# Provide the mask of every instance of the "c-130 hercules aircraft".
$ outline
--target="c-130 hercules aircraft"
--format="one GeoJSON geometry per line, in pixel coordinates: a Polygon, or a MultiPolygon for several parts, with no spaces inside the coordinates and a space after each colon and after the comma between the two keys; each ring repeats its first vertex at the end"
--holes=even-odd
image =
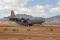
{"type": "Polygon", "coordinates": [[[26,26],[33,26],[35,24],[41,24],[45,22],[45,20],[41,20],[36,22],[34,18],[34,20],[30,20],[28,17],[28,19],[22,18],[21,19],[16,17],[16,15],[15,15],[13,10],[11,10],[11,16],[9,18],[10,21],[13,21],[19,24],[26,26]]]}

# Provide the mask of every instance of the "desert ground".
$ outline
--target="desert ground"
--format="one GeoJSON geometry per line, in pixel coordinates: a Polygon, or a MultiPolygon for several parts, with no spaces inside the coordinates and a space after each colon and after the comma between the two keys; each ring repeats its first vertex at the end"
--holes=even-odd
{"type": "Polygon", "coordinates": [[[12,23],[0,23],[0,40],[60,40],[60,25],[58,24],[41,24],[43,25],[35,24],[34,26],[28,27],[21,25],[16,25],[12,23]]]}

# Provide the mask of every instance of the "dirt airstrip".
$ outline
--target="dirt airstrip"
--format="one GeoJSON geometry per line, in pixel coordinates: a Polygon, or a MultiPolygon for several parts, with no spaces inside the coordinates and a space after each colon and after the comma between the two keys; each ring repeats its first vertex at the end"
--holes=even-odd
{"type": "Polygon", "coordinates": [[[0,40],[60,40],[60,25],[58,24],[49,24],[37,25],[37,24],[31,27],[26,27],[21,25],[17,26],[13,25],[14,24],[9,25],[9,28],[7,24],[9,23],[5,24],[2,24],[4,25],[0,24],[1,25],[0,28],[0,40]],[[4,26],[5,25],[5,28],[4,26]],[[16,27],[13,27],[14,26],[16,27]]]}

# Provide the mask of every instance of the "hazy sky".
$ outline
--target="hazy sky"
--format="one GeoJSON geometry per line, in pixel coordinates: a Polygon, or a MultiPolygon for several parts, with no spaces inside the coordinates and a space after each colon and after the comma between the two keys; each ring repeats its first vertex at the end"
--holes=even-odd
{"type": "Polygon", "coordinates": [[[46,17],[44,18],[49,17],[51,17],[56,15],[60,15],[60,0],[0,0],[0,18],[6,16],[10,15],[10,11],[13,10],[14,10],[15,14],[19,14],[17,13],[22,14],[26,14],[38,17],[46,17]]]}

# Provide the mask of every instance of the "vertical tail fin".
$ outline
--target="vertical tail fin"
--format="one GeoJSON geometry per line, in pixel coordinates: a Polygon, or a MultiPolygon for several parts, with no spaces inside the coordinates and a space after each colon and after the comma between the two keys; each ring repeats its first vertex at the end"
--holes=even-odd
{"type": "Polygon", "coordinates": [[[16,17],[13,10],[11,10],[11,14],[10,18],[16,18],[16,17]]]}

